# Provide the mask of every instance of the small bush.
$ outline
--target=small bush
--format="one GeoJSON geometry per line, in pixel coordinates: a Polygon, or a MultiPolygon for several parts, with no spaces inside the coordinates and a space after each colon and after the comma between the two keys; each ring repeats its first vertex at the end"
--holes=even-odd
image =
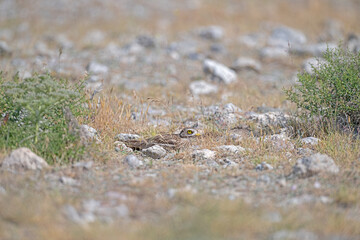
{"type": "Polygon", "coordinates": [[[359,128],[360,124],[360,53],[354,54],[343,48],[332,49],[328,49],[324,56],[325,62],[321,64],[318,68],[313,67],[314,74],[310,74],[305,72],[298,74],[299,84],[285,91],[288,99],[295,103],[299,109],[302,117],[310,119],[317,119],[325,129],[335,126],[342,129],[350,129],[359,128]]]}
{"type": "Polygon", "coordinates": [[[36,75],[21,81],[16,75],[12,81],[5,81],[4,77],[0,75],[0,119],[2,119],[0,129],[0,148],[5,149],[12,149],[20,147],[27,147],[44,158],[50,163],[60,163],[74,160],[83,152],[84,148],[80,141],[79,136],[70,133],[67,121],[64,116],[64,112],[65,106],[69,108],[75,117],[85,114],[84,102],[85,98],[83,84],[71,87],[65,80],[58,80],[48,74],[46,75],[36,75]]]}

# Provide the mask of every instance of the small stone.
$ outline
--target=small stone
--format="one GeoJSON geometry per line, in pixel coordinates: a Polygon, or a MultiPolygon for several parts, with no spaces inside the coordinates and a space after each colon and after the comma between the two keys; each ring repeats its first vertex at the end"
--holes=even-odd
{"type": "Polygon", "coordinates": [[[273,170],[273,167],[269,164],[265,162],[261,162],[263,163],[257,165],[255,169],[256,169],[256,171],[271,170],[273,170]]]}
{"type": "Polygon", "coordinates": [[[280,178],[282,179],[277,180],[277,182],[281,187],[285,187],[287,184],[286,179],[284,178],[280,178]]]}
{"type": "Polygon", "coordinates": [[[133,152],[133,149],[130,148],[125,145],[126,144],[120,141],[115,141],[114,143],[115,147],[115,151],[118,152],[124,151],[129,152],[133,152]]]}
{"type": "Polygon", "coordinates": [[[129,134],[121,133],[117,135],[116,138],[117,139],[120,141],[124,141],[135,140],[140,139],[140,136],[136,134],[129,134]]]}
{"type": "Polygon", "coordinates": [[[237,154],[242,153],[246,151],[245,148],[241,147],[242,146],[228,145],[221,145],[223,146],[218,146],[217,149],[222,152],[228,154],[237,154]]]}
{"type": "Polygon", "coordinates": [[[313,73],[314,75],[314,68],[316,69],[320,69],[318,68],[327,62],[323,59],[311,58],[309,58],[304,61],[302,66],[305,72],[306,72],[312,75],[313,73]]]}
{"type": "Polygon", "coordinates": [[[102,64],[95,62],[91,62],[86,66],[86,70],[90,73],[93,74],[107,74],[109,72],[109,68],[106,66],[102,64]]]}
{"type": "Polygon", "coordinates": [[[222,27],[218,26],[210,26],[206,27],[203,27],[197,30],[199,36],[205,39],[212,40],[220,40],[222,39],[224,35],[224,31],[222,27]]]}
{"type": "Polygon", "coordinates": [[[146,48],[154,48],[156,45],[154,39],[152,37],[145,35],[139,35],[141,36],[137,36],[136,41],[138,44],[146,48]]]}
{"type": "Polygon", "coordinates": [[[46,161],[42,158],[38,156],[29,149],[23,147],[12,151],[9,156],[5,158],[2,164],[2,168],[16,169],[33,170],[41,170],[45,168],[48,168],[49,166],[46,161]]]}
{"type": "Polygon", "coordinates": [[[304,157],[298,160],[294,167],[293,168],[293,174],[297,176],[305,177],[309,177],[315,175],[319,173],[324,173],[337,174],[339,171],[339,169],[332,158],[324,154],[317,153],[308,157],[304,157]]]}
{"type": "Polygon", "coordinates": [[[216,152],[214,151],[212,151],[208,149],[202,149],[200,150],[195,150],[192,154],[193,159],[197,161],[200,160],[213,160],[215,158],[216,154],[216,152]]]}
{"type": "Polygon", "coordinates": [[[87,141],[92,140],[96,140],[97,142],[101,142],[97,135],[97,130],[87,125],[82,125],[80,126],[81,136],[86,139],[83,139],[87,141]]]}
{"type": "Polygon", "coordinates": [[[302,46],[295,46],[289,49],[289,52],[296,55],[300,56],[307,55],[311,55],[317,57],[322,57],[328,48],[333,50],[337,48],[339,46],[338,45],[330,43],[316,43],[318,44],[314,44],[302,46]]]}
{"type": "Polygon", "coordinates": [[[247,70],[251,70],[256,72],[260,72],[261,70],[261,63],[251,58],[245,57],[239,57],[232,65],[232,69],[233,69],[238,72],[239,71],[247,70]]]}
{"type": "Polygon", "coordinates": [[[0,41],[0,56],[6,56],[11,55],[12,51],[11,49],[5,41],[0,41]]]}
{"type": "Polygon", "coordinates": [[[277,47],[265,47],[260,50],[260,56],[263,58],[274,59],[287,57],[289,54],[288,55],[288,50],[283,48],[277,47]]]}
{"type": "Polygon", "coordinates": [[[92,161],[81,161],[83,162],[78,162],[74,164],[73,165],[74,168],[81,168],[86,170],[90,170],[92,167],[94,162],[92,161]]]}
{"type": "Polygon", "coordinates": [[[138,158],[136,155],[130,154],[132,155],[127,155],[124,160],[130,167],[135,168],[136,168],[143,165],[143,162],[139,159],[138,158]]]}
{"type": "Polygon", "coordinates": [[[155,159],[159,159],[163,157],[167,154],[166,150],[162,147],[158,145],[154,145],[154,146],[144,149],[142,151],[145,155],[151,158],[155,159]]]}
{"type": "Polygon", "coordinates": [[[219,92],[218,91],[218,87],[215,85],[206,82],[206,81],[200,80],[202,81],[195,81],[191,83],[189,87],[192,94],[195,95],[206,95],[219,92]]]}
{"type": "Polygon", "coordinates": [[[306,44],[304,43],[308,42],[306,37],[301,31],[297,30],[285,26],[281,26],[276,28],[272,31],[270,38],[268,40],[268,44],[272,46],[275,46],[284,48],[288,48],[289,46],[306,44]]]}
{"type": "Polygon", "coordinates": [[[312,137],[305,137],[307,138],[302,138],[301,141],[303,144],[316,145],[318,144],[320,140],[318,138],[312,137]]]}
{"type": "Polygon", "coordinates": [[[286,230],[280,230],[273,234],[270,238],[272,240],[318,240],[318,236],[313,233],[305,230],[292,231],[286,230]]]}
{"type": "Polygon", "coordinates": [[[59,181],[65,185],[73,186],[77,186],[79,185],[78,181],[72,178],[64,176],[61,176],[59,180],[59,181]]]}
{"type": "Polygon", "coordinates": [[[243,111],[238,107],[232,103],[228,103],[224,105],[223,110],[229,113],[239,113],[243,111]]]}
{"type": "Polygon", "coordinates": [[[208,59],[206,59],[203,64],[203,70],[205,74],[210,75],[210,79],[227,84],[229,84],[237,80],[237,77],[236,72],[222,64],[212,60],[208,59]]]}

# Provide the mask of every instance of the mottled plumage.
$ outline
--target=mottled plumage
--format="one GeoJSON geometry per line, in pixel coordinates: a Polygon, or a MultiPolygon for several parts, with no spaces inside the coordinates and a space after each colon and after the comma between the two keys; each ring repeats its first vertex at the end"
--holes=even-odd
{"type": "Polygon", "coordinates": [[[195,129],[189,128],[185,128],[178,134],[163,134],[159,135],[149,138],[141,140],[132,140],[124,141],[125,145],[130,148],[134,150],[141,150],[155,145],[159,145],[165,148],[166,149],[178,149],[184,146],[188,141],[185,139],[190,138],[191,138],[199,135],[195,129]]]}

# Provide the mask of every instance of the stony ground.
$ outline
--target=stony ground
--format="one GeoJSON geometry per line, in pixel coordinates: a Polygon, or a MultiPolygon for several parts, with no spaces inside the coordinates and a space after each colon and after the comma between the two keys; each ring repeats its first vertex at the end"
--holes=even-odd
{"type": "Polygon", "coordinates": [[[295,84],[298,71],[312,71],[309,63],[316,64],[326,48],[338,46],[339,42],[354,51],[360,51],[359,1],[337,1],[324,0],[308,1],[252,1],[218,0],[156,1],[129,0],[47,1],[43,0],[25,1],[3,0],[0,4],[0,67],[6,76],[11,76],[17,72],[22,79],[36,73],[49,72],[75,81],[86,80],[91,98],[90,102],[95,115],[90,119],[81,121],[98,131],[85,157],[74,163],[60,163],[35,171],[12,167],[9,149],[0,152],[2,165],[0,175],[0,239],[312,239],[360,239],[360,141],[352,136],[336,132],[324,134],[294,125],[292,114],[295,108],[285,97],[283,89],[295,84]],[[150,137],[162,133],[178,133],[183,127],[194,127],[202,136],[190,140],[190,145],[174,152],[160,148],[134,152],[123,145],[124,139],[131,137],[150,137]]]}

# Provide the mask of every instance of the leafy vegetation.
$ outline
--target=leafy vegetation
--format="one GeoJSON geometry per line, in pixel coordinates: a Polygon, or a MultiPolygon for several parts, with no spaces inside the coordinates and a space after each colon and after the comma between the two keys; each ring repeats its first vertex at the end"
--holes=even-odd
{"type": "Polygon", "coordinates": [[[27,147],[43,157],[50,163],[59,163],[71,161],[83,153],[84,147],[80,142],[79,136],[71,133],[66,119],[64,115],[64,110],[67,106],[75,117],[81,116],[87,112],[84,106],[85,97],[82,83],[76,86],[72,86],[65,80],[55,78],[49,74],[45,75],[38,75],[22,80],[20,80],[16,75],[12,81],[5,81],[4,77],[0,75],[0,111],[1,116],[0,137],[0,148],[7,149],[12,149],[20,147],[27,147]]]}
{"type": "Polygon", "coordinates": [[[324,56],[325,62],[320,64],[317,68],[312,66],[314,74],[304,72],[298,74],[299,84],[286,91],[287,98],[295,103],[300,110],[301,116],[307,119],[317,119],[325,129],[336,126],[341,129],[355,129],[360,127],[360,53],[354,54],[343,48],[332,49],[328,49],[324,56]]]}

